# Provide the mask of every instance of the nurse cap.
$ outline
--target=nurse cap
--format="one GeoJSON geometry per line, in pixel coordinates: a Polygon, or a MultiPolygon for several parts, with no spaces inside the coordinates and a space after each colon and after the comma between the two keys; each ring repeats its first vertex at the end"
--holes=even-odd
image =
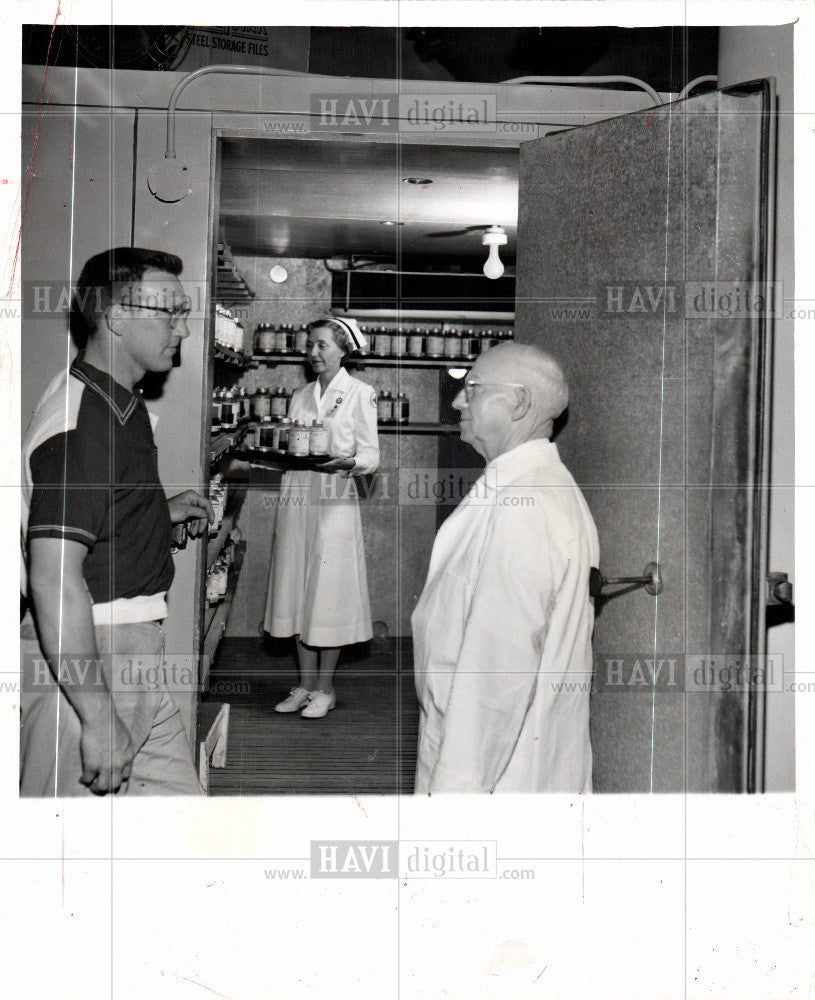
{"type": "Polygon", "coordinates": [[[350,337],[355,349],[360,350],[364,350],[367,346],[367,340],[360,329],[356,320],[350,317],[341,317],[333,316],[329,319],[344,329],[350,337]]]}

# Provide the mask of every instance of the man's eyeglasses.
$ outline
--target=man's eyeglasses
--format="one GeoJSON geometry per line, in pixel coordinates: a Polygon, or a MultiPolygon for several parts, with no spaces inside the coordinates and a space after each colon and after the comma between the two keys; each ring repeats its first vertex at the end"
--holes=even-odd
{"type": "Polygon", "coordinates": [[[508,387],[515,388],[526,388],[523,384],[518,383],[498,382],[484,381],[469,379],[464,382],[463,390],[466,402],[471,402],[474,392],[475,387],[482,386],[508,387]]]}
{"type": "Polygon", "coordinates": [[[191,305],[187,300],[177,307],[170,309],[145,303],[119,303],[122,307],[130,309],[140,309],[167,314],[170,318],[170,324],[174,328],[183,320],[189,316],[191,311],[191,305]]]}

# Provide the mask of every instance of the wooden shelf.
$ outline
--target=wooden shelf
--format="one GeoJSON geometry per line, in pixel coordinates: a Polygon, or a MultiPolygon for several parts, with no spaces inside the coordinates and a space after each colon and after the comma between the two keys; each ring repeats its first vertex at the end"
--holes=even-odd
{"type": "MultiPolygon", "coordinates": [[[[470,368],[474,363],[474,359],[438,358],[385,357],[369,356],[353,356],[343,360],[343,365],[351,367],[384,366],[395,368],[470,368]]],[[[302,355],[288,354],[276,354],[272,355],[252,355],[252,363],[275,365],[280,364],[307,363],[306,357],[302,355]]]]}

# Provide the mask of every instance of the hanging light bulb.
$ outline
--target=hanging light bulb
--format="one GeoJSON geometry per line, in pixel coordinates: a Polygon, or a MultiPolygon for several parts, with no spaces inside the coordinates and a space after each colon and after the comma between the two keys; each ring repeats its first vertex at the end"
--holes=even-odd
{"type": "Polygon", "coordinates": [[[504,266],[499,256],[498,247],[507,244],[507,237],[503,228],[493,224],[487,229],[482,238],[482,245],[489,246],[489,253],[483,268],[484,275],[490,279],[499,279],[504,273],[504,266]]]}

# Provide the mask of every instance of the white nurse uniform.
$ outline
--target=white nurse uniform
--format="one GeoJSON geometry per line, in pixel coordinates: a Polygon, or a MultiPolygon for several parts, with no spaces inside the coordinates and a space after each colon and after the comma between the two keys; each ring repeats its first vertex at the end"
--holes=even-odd
{"type": "Polygon", "coordinates": [[[336,647],[368,640],[372,635],[370,608],[358,496],[353,475],[373,473],[379,465],[376,396],[372,388],[340,369],[323,393],[317,380],[293,392],[289,416],[297,420],[323,420],[327,429],[331,457],[354,457],[355,463],[350,475],[297,470],[283,474],[274,533],[272,558],[264,628],[270,635],[280,637],[298,635],[307,646],[336,647]]]}

